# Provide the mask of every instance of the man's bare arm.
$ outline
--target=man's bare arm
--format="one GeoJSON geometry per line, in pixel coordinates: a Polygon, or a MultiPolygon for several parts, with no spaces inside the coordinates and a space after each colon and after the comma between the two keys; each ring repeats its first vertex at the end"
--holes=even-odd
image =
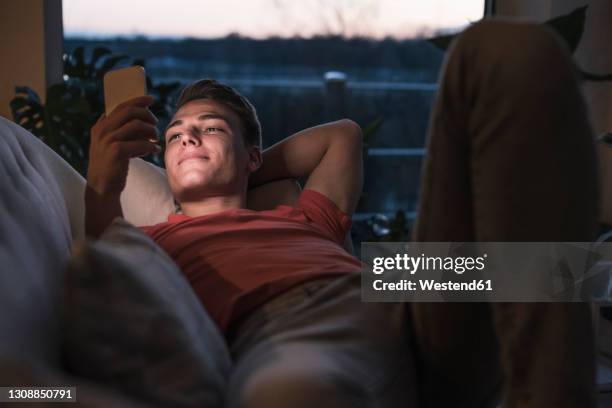
{"type": "Polygon", "coordinates": [[[260,169],[251,176],[251,184],[255,186],[273,180],[292,177],[297,178],[308,177],[305,188],[312,189],[323,194],[335,202],[341,210],[349,214],[353,213],[362,190],[363,178],[362,153],[362,135],[360,127],[354,121],[342,120],[310,128],[297,133],[263,151],[263,163],[260,169]]]}
{"type": "Polygon", "coordinates": [[[86,235],[94,238],[98,238],[115,217],[123,217],[122,209],[120,204],[119,195],[109,194],[101,194],[95,191],[91,186],[87,185],[85,192],[85,227],[86,235]]]}
{"type": "Polygon", "coordinates": [[[109,116],[103,115],[91,129],[91,138],[85,198],[85,226],[86,234],[93,237],[99,237],[114,218],[123,216],[119,198],[121,193],[125,186],[130,158],[147,155],[160,150],[156,144],[158,132],[155,126],[157,120],[147,108],[153,103],[153,98],[149,96],[135,98],[117,106],[109,116]]]}

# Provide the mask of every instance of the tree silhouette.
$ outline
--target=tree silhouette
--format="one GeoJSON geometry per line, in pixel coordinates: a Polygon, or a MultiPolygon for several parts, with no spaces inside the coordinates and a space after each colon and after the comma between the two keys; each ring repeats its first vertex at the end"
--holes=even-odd
{"type": "Polygon", "coordinates": [[[296,30],[292,35],[300,37],[306,37],[308,32],[304,31],[304,27],[312,27],[313,35],[330,36],[337,36],[345,38],[358,37],[371,37],[374,31],[372,23],[378,15],[378,2],[370,0],[304,0],[300,2],[299,8],[295,7],[296,2],[288,0],[271,0],[274,7],[278,10],[284,24],[303,28],[296,30]],[[304,9],[312,10],[308,13],[303,13],[304,9]]]}

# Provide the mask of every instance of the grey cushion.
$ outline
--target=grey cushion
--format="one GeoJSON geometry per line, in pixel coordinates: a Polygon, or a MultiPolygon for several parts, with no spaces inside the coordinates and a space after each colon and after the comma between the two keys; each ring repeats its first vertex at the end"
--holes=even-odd
{"type": "Polygon", "coordinates": [[[223,339],[215,324],[207,315],[188,283],[174,263],[149,237],[118,217],[98,241],[82,242],[76,246],[67,270],[63,300],[65,348],[68,365],[75,373],[115,386],[132,395],[169,406],[222,406],[225,385],[230,369],[230,358],[223,339]]]}
{"type": "Polygon", "coordinates": [[[167,220],[169,214],[174,213],[174,201],[166,176],[165,170],[139,158],[134,158],[130,160],[125,189],[122,191],[120,199],[123,212],[124,218],[134,225],[138,226],[149,225],[153,225],[167,220]]]}
{"type": "Polygon", "coordinates": [[[80,215],[66,207],[66,199],[74,194],[73,190],[65,189],[60,181],[83,180],[61,158],[39,140],[18,125],[0,117],[0,340],[0,356],[29,356],[56,366],[60,363],[57,299],[65,262],[68,258],[73,235],[79,232],[71,230],[70,219],[78,219],[80,215]]]}

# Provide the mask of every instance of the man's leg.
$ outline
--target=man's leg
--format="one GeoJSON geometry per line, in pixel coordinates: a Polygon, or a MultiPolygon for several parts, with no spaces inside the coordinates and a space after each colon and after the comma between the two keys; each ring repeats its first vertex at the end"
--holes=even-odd
{"type": "Polygon", "coordinates": [[[228,390],[227,406],[234,408],[301,408],[415,407],[417,394],[413,354],[405,307],[399,303],[361,303],[360,274],[352,275],[336,280],[313,293],[308,290],[305,296],[297,293],[299,303],[295,302],[295,293],[274,300],[265,306],[264,314],[252,316],[244,325],[231,347],[235,363],[228,390]]]}
{"type": "MultiPolygon", "coordinates": [[[[421,194],[420,208],[414,235],[414,241],[592,241],[596,230],[597,182],[593,135],[570,55],[553,34],[540,26],[489,20],[474,25],[461,34],[449,52],[432,116],[421,194]]],[[[425,406],[487,406],[504,380],[504,406],[594,407],[594,358],[591,322],[588,304],[421,304],[411,305],[421,360],[421,374],[425,406]]]]}

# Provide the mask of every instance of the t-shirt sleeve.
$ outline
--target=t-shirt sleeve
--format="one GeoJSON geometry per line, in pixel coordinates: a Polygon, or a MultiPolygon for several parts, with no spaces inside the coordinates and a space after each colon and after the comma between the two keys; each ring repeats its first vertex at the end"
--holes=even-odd
{"type": "Polygon", "coordinates": [[[154,240],[156,235],[159,231],[160,230],[159,225],[144,226],[140,226],[138,227],[141,231],[154,240]]]}
{"type": "Polygon", "coordinates": [[[336,204],[323,194],[311,189],[304,189],[300,195],[298,202],[298,206],[303,210],[306,217],[314,224],[330,236],[332,240],[341,245],[344,243],[345,238],[351,227],[352,221],[350,216],[338,208],[336,204]]]}

